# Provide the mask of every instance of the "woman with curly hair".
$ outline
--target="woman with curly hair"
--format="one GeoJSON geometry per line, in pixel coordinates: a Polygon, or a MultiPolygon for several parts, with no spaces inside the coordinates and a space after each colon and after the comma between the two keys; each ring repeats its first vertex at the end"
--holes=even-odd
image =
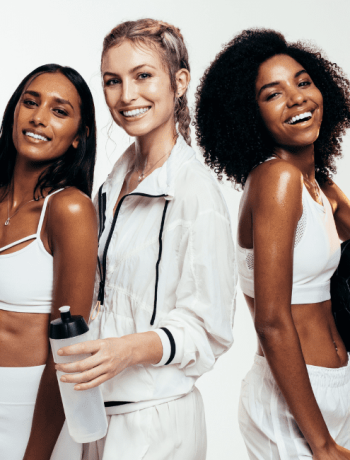
{"type": "Polygon", "coordinates": [[[341,154],[340,142],[346,128],[350,126],[350,108],[349,83],[338,66],[328,61],[316,50],[301,43],[289,44],[280,33],[269,30],[246,30],[228,43],[206,72],[197,93],[197,137],[207,163],[221,178],[224,172],[233,182],[244,187],[239,214],[237,253],[241,286],[254,321],[259,341],[257,354],[252,368],[242,383],[239,417],[240,427],[251,459],[302,459],[333,460],[350,459],[350,366],[347,353],[333,320],[330,296],[330,279],[338,264],[340,255],[339,237],[343,240],[350,238],[350,202],[330,178],[335,171],[334,159],[341,154]]]}
{"type": "Polygon", "coordinates": [[[218,186],[209,173],[197,159],[190,145],[190,119],[186,96],[190,77],[187,51],[179,29],[161,21],[144,19],[120,24],[105,37],[101,65],[105,99],[114,120],[135,141],[120,158],[100,190],[98,207],[100,220],[99,265],[95,293],[96,307],[90,325],[94,341],[63,349],[64,354],[90,352],[94,355],[79,363],[58,366],[61,371],[68,372],[63,378],[76,384],[76,389],[84,390],[101,384],[109,422],[107,437],[83,447],[83,459],[205,460],[206,454],[206,432],[203,402],[195,383],[198,377],[212,368],[217,358],[232,345],[232,325],[235,291],[234,251],[228,212],[218,186]]]}

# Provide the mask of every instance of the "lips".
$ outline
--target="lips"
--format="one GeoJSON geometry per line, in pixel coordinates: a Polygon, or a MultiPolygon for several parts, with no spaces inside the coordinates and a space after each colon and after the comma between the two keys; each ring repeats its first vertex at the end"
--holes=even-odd
{"type": "Polygon", "coordinates": [[[52,140],[43,134],[43,133],[32,130],[24,130],[23,133],[24,135],[33,139],[44,141],[46,142],[52,140]]]}
{"type": "Polygon", "coordinates": [[[311,119],[312,117],[312,113],[311,111],[307,111],[300,114],[298,114],[290,118],[285,121],[286,124],[293,125],[307,121],[311,119]]]}
{"type": "Polygon", "coordinates": [[[150,110],[151,107],[142,107],[133,109],[129,110],[124,110],[119,112],[125,117],[128,118],[132,118],[137,117],[144,114],[145,113],[150,110]]]}

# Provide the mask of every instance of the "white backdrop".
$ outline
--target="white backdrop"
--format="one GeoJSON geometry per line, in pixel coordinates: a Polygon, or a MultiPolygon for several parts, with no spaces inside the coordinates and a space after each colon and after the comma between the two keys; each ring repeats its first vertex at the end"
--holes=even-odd
{"type": "MultiPolygon", "coordinates": [[[[126,20],[148,17],[164,20],[180,27],[188,47],[192,72],[192,80],[189,91],[190,106],[194,104],[194,92],[204,71],[224,44],[243,29],[254,27],[272,28],[281,31],[288,40],[310,40],[324,50],[330,60],[340,65],[350,75],[350,54],[348,48],[350,41],[350,0],[344,0],[263,0],[107,0],[6,0],[2,0],[0,8],[0,60],[1,64],[0,83],[0,114],[4,111],[7,101],[23,77],[39,65],[53,63],[71,66],[80,72],[89,84],[95,100],[98,131],[98,158],[96,167],[95,190],[105,178],[116,160],[132,140],[118,128],[111,125],[111,118],[105,106],[99,72],[100,56],[103,38],[117,23],[126,20]]],[[[208,436],[208,460],[248,459],[239,431],[237,421],[237,410],[240,382],[251,365],[256,346],[252,322],[239,290],[234,330],[235,342],[231,350],[218,361],[214,370],[197,381],[205,402],[208,436]]],[[[336,181],[350,197],[350,184],[348,172],[350,168],[350,139],[349,134],[343,143],[344,158],[340,160],[336,181]]],[[[240,194],[228,185],[221,185],[231,212],[233,232],[236,233],[237,216],[240,194]]]]}

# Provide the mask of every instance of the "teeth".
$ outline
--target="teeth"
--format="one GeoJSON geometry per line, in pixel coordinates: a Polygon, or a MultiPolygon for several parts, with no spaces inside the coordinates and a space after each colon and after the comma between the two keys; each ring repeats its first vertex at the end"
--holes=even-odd
{"type": "Polygon", "coordinates": [[[305,112],[305,113],[295,116],[286,123],[289,124],[293,124],[300,120],[301,120],[312,117],[312,113],[310,112],[305,112]]]}
{"type": "Polygon", "coordinates": [[[25,135],[33,138],[45,141],[49,141],[47,140],[49,139],[40,135],[29,132],[25,132],[25,135]]]}
{"type": "Polygon", "coordinates": [[[145,108],[137,109],[134,110],[121,112],[126,117],[133,117],[137,116],[146,112],[151,108],[149,107],[145,108]]]}

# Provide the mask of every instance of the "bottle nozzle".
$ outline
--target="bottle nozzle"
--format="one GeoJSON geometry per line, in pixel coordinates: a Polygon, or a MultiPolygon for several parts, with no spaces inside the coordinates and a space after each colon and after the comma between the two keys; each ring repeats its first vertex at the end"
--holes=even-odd
{"type": "Polygon", "coordinates": [[[59,308],[59,310],[61,314],[61,318],[63,322],[66,322],[70,320],[71,319],[70,306],[63,306],[59,308]]]}

